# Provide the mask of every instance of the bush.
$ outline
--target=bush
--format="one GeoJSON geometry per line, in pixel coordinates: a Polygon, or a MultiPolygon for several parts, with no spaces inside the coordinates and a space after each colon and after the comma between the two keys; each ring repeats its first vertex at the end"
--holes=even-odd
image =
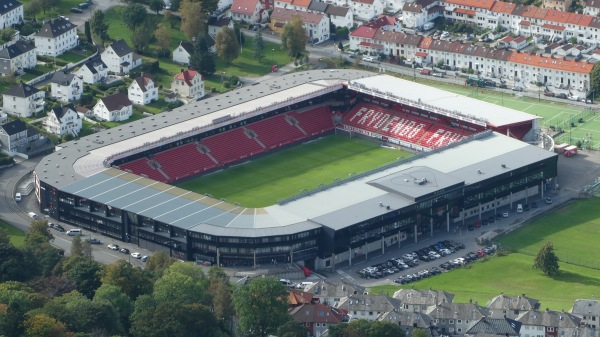
{"type": "Polygon", "coordinates": [[[499,250],[496,252],[496,256],[507,256],[513,253],[514,251],[512,249],[506,248],[504,249],[499,250]]]}
{"type": "Polygon", "coordinates": [[[231,83],[229,81],[225,81],[224,80],[223,85],[226,89],[229,89],[231,87],[231,83]]]}
{"type": "Polygon", "coordinates": [[[8,156],[4,156],[0,157],[0,166],[9,165],[14,164],[14,159],[12,157],[8,156]]]}

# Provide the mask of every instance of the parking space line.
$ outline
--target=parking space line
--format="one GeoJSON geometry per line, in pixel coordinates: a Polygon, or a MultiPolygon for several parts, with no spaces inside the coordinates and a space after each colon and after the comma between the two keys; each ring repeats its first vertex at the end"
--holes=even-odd
{"type": "Polygon", "coordinates": [[[342,277],[347,279],[351,281],[351,282],[355,282],[355,279],[351,276],[345,272],[341,270],[337,270],[337,273],[341,275],[342,277]]]}

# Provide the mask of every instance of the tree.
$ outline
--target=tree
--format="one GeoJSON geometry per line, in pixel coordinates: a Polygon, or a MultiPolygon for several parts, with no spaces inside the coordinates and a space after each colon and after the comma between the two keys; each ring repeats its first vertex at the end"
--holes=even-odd
{"type": "Polygon", "coordinates": [[[221,31],[216,34],[215,41],[215,46],[217,51],[217,55],[222,59],[229,63],[233,60],[239,55],[240,51],[240,46],[236,38],[234,30],[226,26],[224,26],[221,31]]]}
{"type": "Polygon", "coordinates": [[[184,304],[190,304],[199,303],[205,305],[210,305],[210,300],[207,290],[207,282],[202,270],[191,263],[178,263],[172,265],[154,284],[153,298],[160,303],[169,302],[184,304]]]}
{"type": "Polygon", "coordinates": [[[204,36],[200,36],[197,40],[194,50],[194,52],[190,57],[190,66],[195,69],[199,71],[202,75],[206,77],[211,75],[215,73],[216,69],[215,56],[208,46],[207,40],[204,36]]]}
{"type": "Polygon", "coordinates": [[[217,319],[230,323],[235,312],[232,300],[232,292],[230,287],[229,278],[222,269],[216,266],[214,266],[209,269],[209,292],[212,298],[212,305],[213,311],[217,319]]]}
{"type": "Polygon", "coordinates": [[[218,7],[219,0],[202,0],[201,3],[201,10],[204,15],[204,17],[209,17],[212,13],[216,11],[218,7]]]}
{"type": "Polygon", "coordinates": [[[368,330],[368,337],[405,337],[406,333],[400,326],[391,322],[377,321],[371,321],[368,330]]]}
{"type": "Polygon", "coordinates": [[[150,293],[152,289],[152,285],[149,274],[140,268],[136,267],[124,260],[118,260],[118,261],[107,266],[105,274],[101,279],[102,283],[114,285],[118,287],[127,295],[134,300],[141,295],[150,293]]]}
{"type": "Polygon", "coordinates": [[[27,278],[27,274],[25,270],[23,270],[24,261],[24,257],[22,252],[11,244],[4,243],[0,243],[0,282],[4,282],[13,280],[16,281],[22,281],[27,278]]]}
{"type": "Polygon", "coordinates": [[[146,268],[154,273],[158,277],[162,276],[163,272],[171,266],[175,261],[175,260],[171,258],[167,252],[161,251],[154,254],[149,257],[146,263],[146,268]]]}
{"type": "Polygon", "coordinates": [[[154,32],[155,32],[154,28],[153,23],[149,22],[145,22],[139,27],[134,31],[131,37],[133,46],[135,51],[139,53],[143,53],[148,47],[154,38],[154,32]]]}
{"type": "Polygon", "coordinates": [[[559,269],[559,265],[558,263],[559,259],[555,254],[552,242],[545,242],[538,252],[534,260],[533,268],[541,270],[545,275],[549,276],[556,275],[559,269]]]}
{"type": "Polygon", "coordinates": [[[104,13],[100,10],[96,10],[90,19],[90,27],[93,33],[97,35],[101,40],[102,42],[109,40],[108,31],[108,26],[105,22],[104,13]]]}
{"type": "Polygon", "coordinates": [[[308,39],[306,31],[303,27],[303,23],[298,15],[294,15],[290,22],[284,25],[283,29],[281,33],[281,40],[282,48],[287,51],[287,53],[290,57],[295,58],[302,52],[304,51],[308,39]]]}
{"type": "Polygon", "coordinates": [[[26,17],[35,17],[42,9],[41,0],[31,0],[33,1],[26,2],[24,5],[24,13],[26,17]]]}
{"type": "Polygon", "coordinates": [[[147,12],[143,5],[136,3],[131,3],[125,7],[122,14],[122,18],[124,23],[132,32],[136,30],[136,28],[142,25],[145,21],[147,17],[147,12]]]}
{"type": "Polygon", "coordinates": [[[91,29],[89,20],[86,20],[84,24],[84,31],[86,39],[86,40],[88,43],[92,43],[91,29]]]}
{"type": "Polygon", "coordinates": [[[71,257],[63,266],[64,270],[64,275],[72,282],[76,285],[78,291],[88,298],[92,298],[95,292],[101,285],[101,278],[103,270],[102,265],[95,261],[81,256],[71,257]]]}
{"type": "Polygon", "coordinates": [[[593,93],[595,93],[594,97],[597,95],[600,90],[600,63],[593,64],[594,65],[590,75],[590,88],[593,93]]]}
{"type": "Polygon", "coordinates": [[[71,257],[80,257],[84,255],[82,244],[81,237],[80,235],[77,235],[72,239],[70,253],[71,257]]]}
{"type": "Polygon", "coordinates": [[[338,44],[338,50],[342,52],[344,51],[344,47],[342,42],[341,40],[338,44]]]}
{"type": "Polygon", "coordinates": [[[205,29],[205,17],[202,11],[201,7],[201,3],[193,0],[184,0],[181,4],[180,14],[181,16],[181,24],[180,29],[186,36],[190,40],[204,33],[205,29]]]}
{"type": "Polygon", "coordinates": [[[247,285],[236,289],[233,298],[238,319],[238,329],[241,335],[252,337],[267,337],[268,335],[275,334],[278,327],[288,320],[287,309],[287,291],[286,287],[273,277],[267,278],[258,278],[254,279],[247,285]]]}
{"type": "Polygon", "coordinates": [[[160,47],[163,54],[166,55],[169,51],[171,46],[172,40],[172,38],[170,30],[161,23],[158,27],[155,32],[155,36],[157,41],[158,46],[160,47]]]}
{"type": "Polygon", "coordinates": [[[180,8],[181,1],[179,0],[171,0],[171,11],[178,11],[180,8]]]}
{"type": "Polygon", "coordinates": [[[159,11],[163,9],[164,3],[162,0],[151,0],[149,4],[149,8],[155,12],[157,16],[159,13],[159,11]]]}
{"type": "Polygon", "coordinates": [[[0,227],[0,243],[9,244],[10,242],[9,232],[4,227],[0,227]]]}
{"type": "Polygon", "coordinates": [[[125,331],[128,331],[130,326],[129,318],[133,311],[133,303],[129,297],[121,291],[121,289],[115,286],[108,284],[103,284],[97,289],[93,298],[93,301],[99,303],[109,303],[115,310],[125,331]]]}
{"type": "Polygon", "coordinates": [[[412,329],[411,337],[428,337],[429,335],[425,330],[416,328],[418,329],[412,329]]]}
{"type": "Polygon", "coordinates": [[[25,337],[65,337],[69,335],[66,326],[62,323],[53,318],[43,314],[39,314],[30,316],[24,321],[25,333],[25,337]]]}
{"type": "Polygon", "coordinates": [[[277,330],[277,337],[305,337],[308,335],[308,331],[305,327],[290,318],[287,322],[280,326],[277,330]]]}
{"type": "Polygon", "coordinates": [[[261,30],[258,30],[253,40],[253,46],[254,50],[253,53],[253,57],[259,61],[259,63],[264,56],[264,41],[261,30]]]}

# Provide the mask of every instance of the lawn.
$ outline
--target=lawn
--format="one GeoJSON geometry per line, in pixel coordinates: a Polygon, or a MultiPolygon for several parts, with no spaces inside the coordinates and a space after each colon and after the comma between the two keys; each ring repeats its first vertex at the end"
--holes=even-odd
{"type": "Polygon", "coordinates": [[[383,148],[374,142],[338,135],[330,135],[310,143],[295,146],[254,160],[248,163],[229,168],[214,174],[191,179],[178,184],[180,187],[200,193],[208,193],[217,198],[224,198],[231,202],[237,202],[246,207],[263,207],[274,204],[279,200],[298,194],[303,189],[314,189],[320,184],[327,184],[339,177],[343,178],[354,172],[357,173],[364,172],[394,161],[399,157],[410,157],[409,153],[383,148]]]}
{"type": "MultiPolygon", "coordinates": [[[[477,262],[465,268],[458,269],[408,285],[402,285],[406,288],[429,289],[443,290],[456,295],[454,302],[468,303],[471,299],[485,306],[487,302],[502,292],[513,295],[525,294],[530,297],[540,300],[542,309],[548,308],[559,311],[563,309],[567,310],[572,307],[573,301],[580,298],[587,298],[596,293],[600,286],[600,271],[564,263],[560,264],[560,274],[556,277],[546,277],[541,272],[532,269],[533,257],[517,253],[513,253],[507,256],[494,258],[485,262],[477,262]]],[[[383,291],[392,295],[401,286],[378,286],[371,289],[374,294],[383,291]]]]}
{"type": "Polygon", "coordinates": [[[0,219],[0,227],[5,229],[8,233],[10,238],[10,242],[15,246],[18,247],[22,247],[24,244],[24,242],[26,234],[25,233],[10,225],[0,219]]]}

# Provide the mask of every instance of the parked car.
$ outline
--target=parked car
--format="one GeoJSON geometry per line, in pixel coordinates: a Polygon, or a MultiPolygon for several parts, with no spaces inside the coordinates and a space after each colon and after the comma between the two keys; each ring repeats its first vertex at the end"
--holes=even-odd
{"type": "Polygon", "coordinates": [[[148,256],[142,256],[141,259],[142,262],[146,262],[148,258],[148,256]]]}
{"type": "Polygon", "coordinates": [[[544,96],[551,97],[555,97],[555,93],[548,91],[546,92],[544,92],[544,96]]]}
{"type": "Polygon", "coordinates": [[[422,69],[420,72],[421,75],[431,75],[431,71],[427,69],[422,69]]]}
{"type": "Polygon", "coordinates": [[[552,204],[552,199],[548,197],[548,198],[545,199],[545,203],[548,204],[552,204]]]}
{"type": "Polygon", "coordinates": [[[73,13],[77,13],[79,14],[84,12],[79,8],[74,8],[76,7],[72,8],[69,10],[73,13]]]}
{"type": "Polygon", "coordinates": [[[119,246],[115,244],[110,244],[106,247],[109,249],[117,251],[119,250],[119,246]]]}
{"type": "Polygon", "coordinates": [[[121,253],[128,254],[130,253],[129,249],[125,248],[122,248],[119,250],[121,253]]]}
{"type": "Polygon", "coordinates": [[[402,255],[402,257],[405,261],[408,260],[413,260],[413,255],[409,253],[402,255]]]}
{"type": "Polygon", "coordinates": [[[509,87],[505,84],[501,84],[497,86],[502,89],[506,89],[509,87]]]}
{"type": "Polygon", "coordinates": [[[90,237],[90,238],[86,240],[91,244],[101,244],[101,241],[98,239],[94,237],[90,237]]]}
{"type": "Polygon", "coordinates": [[[514,86],[512,90],[518,92],[522,92],[523,90],[523,88],[518,86],[514,86]]]}
{"type": "Polygon", "coordinates": [[[53,228],[59,232],[65,232],[65,228],[58,224],[55,224],[53,228]]]}
{"type": "Polygon", "coordinates": [[[51,222],[47,222],[49,223],[47,224],[49,228],[54,228],[55,224],[51,222]]]}
{"type": "Polygon", "coordinates": [[[556,98],[565,99],[567,99],[567,95],[564,93],[559,93],[555,95],[556,98]]]}
{"type": "Polygon", "coordinates": [[[363,56],[363,61],[367,62],[371,62],[371,63],[375,62],[375,59],[373,57],[369,56],[365,56],[364,58],[363,56]]]}
{"type": "Polygon", "coordinates": [[[131,253],[131,257],[133,257],[137,259],[140,259],[142,257],[140,253],[138,252],[133,252],[135,253],[131,253]]]}
{"type": "Polygon", "coordinates": [[[438,72],[434,72],[432,75],[432,76],[440,78],[443,78],[444,77],[444,73],[438,72]]]}

